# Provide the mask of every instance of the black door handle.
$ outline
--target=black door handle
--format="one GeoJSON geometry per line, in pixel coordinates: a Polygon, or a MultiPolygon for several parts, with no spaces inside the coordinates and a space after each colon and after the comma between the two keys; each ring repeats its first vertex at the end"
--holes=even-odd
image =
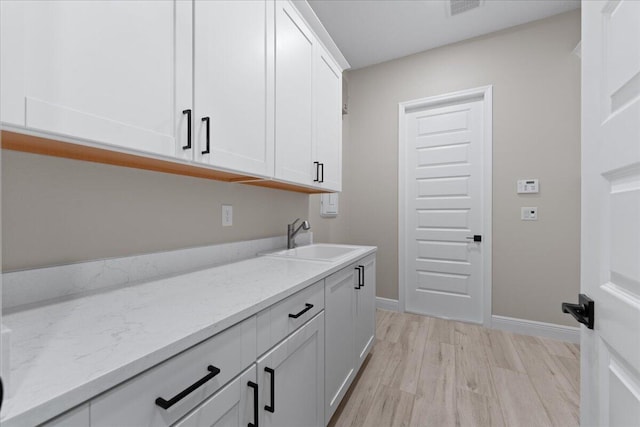
{"type": "Polygon", "coordinates": [[[313,182],[320,182],[320,173],[319,171],[320,163],[316,161],[313,162],[316,169],[316,176],[313,182]]]}
{"type": "Polygon", "coordinates": [[[258,416],[259,418],[258,409],[258,401],[259,395],[258,388],[258,384],[255,383],[251,381],[248,381],[248,386],[252,388],[253,389],[254,405],[254,422],[252,423],[248,423],[248,427],[258,427],[258,416]]]}
{"type": "Polygon", "coordinates": [[[469,236],[465,239],[472,240],[475,242],[481,242],[482,240],[482,236],[480,235],[473,235],[475,236],[469,236]]]}
{"type": "Polygon", "coordinates": [[[186,109],[182,111],[183,115],[186,114],[187,116],[187,120],[188,124],[187,129],[187,145],[182,147],[183,149],[184,150],[191,149],[192,145],[191,142],[192,137],[191,118],[192,109],[186,109]]]}
{"type": "Polygon", "coordinates": [[[159,397],[155,400],[155,404],[166,410],[191,393],[208,381],[210,380],[220,373],[220,369],[211,365],[206,368],[210,373],[196,382],[169,400],[159,397]]]}
{"type": "Polygon", "coordinates": [[[365,285],[365,269],[364,265],[359,265],[358,268],[359,269],[362,271],[361,276],[361,280],[360,287],[364,287],[365,285]]]}
{"type": "Polygon", "coordinates": [[[320,175],[319,182],[322,183],[324,182],[324,163],[319,163],[320,169],[320,175]]]}
{"type": "Polygon", "coordinates": [[[270,391],[271,395],[271,404],[269,405],[265,405],[264,409],[269,412],[274,413],[275,411],[275,370],[267,367],[264,368],[265,372],[269,373],[271,377],[270,391]]]}
{"type": "Polygon", "coordinates": [[[210,151],[210,117],[204,117],[201,119],[206,125],[206,149],[201,153],[204,154],[208,154],[210,151]]]}
{"type": "Polygon", "coordinates": [[[357,270],[358,274],[358,286],[353,289],[359,290],[362,286],[362,271],[360,268],[360,266],[356,267],[355,266],[355,270],[357,270]]]}
{"type": "Polygon", "coordinates": [[[562,312],[571,314],[578,322],[586,325],[590,329],[594,329],[594,313],[595,309],[593,300],[584,294],[579,294],[579,304],[566,303],[562,303],[562,312]]]}
{"type": "Polygon", "coordinates": [[[296,319],[301,316],[312,308],[314,307],[314,305],[309,303],[306,303],[304,309],[296,314],[289,314],[289,317],[292,318],[296,319]]]}

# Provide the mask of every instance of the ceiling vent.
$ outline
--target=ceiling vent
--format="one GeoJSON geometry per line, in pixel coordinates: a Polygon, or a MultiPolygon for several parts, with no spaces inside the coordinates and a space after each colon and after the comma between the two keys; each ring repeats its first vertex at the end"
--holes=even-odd
{"type": "Polygon", "coordinates": [[[479,7],[481,3],[481,0],[449,0],[450,11],[450,15],[453,16],[457,15],[479,7]]]}

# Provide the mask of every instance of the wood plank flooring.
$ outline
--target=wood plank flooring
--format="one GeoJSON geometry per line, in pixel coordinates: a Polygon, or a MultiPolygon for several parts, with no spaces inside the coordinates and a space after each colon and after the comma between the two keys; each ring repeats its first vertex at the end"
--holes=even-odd
{"type": "Polygon", "coordinates": [[[364,426],[387,427],[416,426],[558,426],[567,427],[579,425],[579,347],[573,344],[488,329],[475,325],[405,313],[376,310],[376,342],[371,354],[330,422],[331,427],[364,426]]]}

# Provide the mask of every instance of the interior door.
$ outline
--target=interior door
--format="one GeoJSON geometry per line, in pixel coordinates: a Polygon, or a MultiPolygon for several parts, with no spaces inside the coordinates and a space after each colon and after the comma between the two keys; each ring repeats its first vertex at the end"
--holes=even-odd
{"type": "Polygon", "coordinates": [[[582,3],[582,188],[581,291],[595,301],[595,321],[593,330],[581,327],[581,425],[637,426],[640,422],[640,1],[588,1],[582,3]]]}
{"type": "Polygon", "coordinates": [[[481,240],[483,223],[482,194],[483,101],[464,101],[455,105],[437,106],[407,113],[405,122],[406,190],[405,231],[406,235],[405,278],[405,306],[407,311],[434,316],[479,323],[483,322],[483,245],[481,240]]]}

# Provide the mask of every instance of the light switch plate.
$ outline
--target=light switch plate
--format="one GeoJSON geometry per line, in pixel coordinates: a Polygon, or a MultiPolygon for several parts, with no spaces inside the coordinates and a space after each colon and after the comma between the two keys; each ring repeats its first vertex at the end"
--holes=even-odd
{"type": "Polygon", "coordinates": [[[222,226],[232,226],[233,222],[233,210],[232,205],[222,205],[222,226]]]}
{"type": "Polygon", "coordinates": [[[537,221],[538,219],[538,208],[536,207],[521,207],[521,220],[530,221],[537,221]]]}

